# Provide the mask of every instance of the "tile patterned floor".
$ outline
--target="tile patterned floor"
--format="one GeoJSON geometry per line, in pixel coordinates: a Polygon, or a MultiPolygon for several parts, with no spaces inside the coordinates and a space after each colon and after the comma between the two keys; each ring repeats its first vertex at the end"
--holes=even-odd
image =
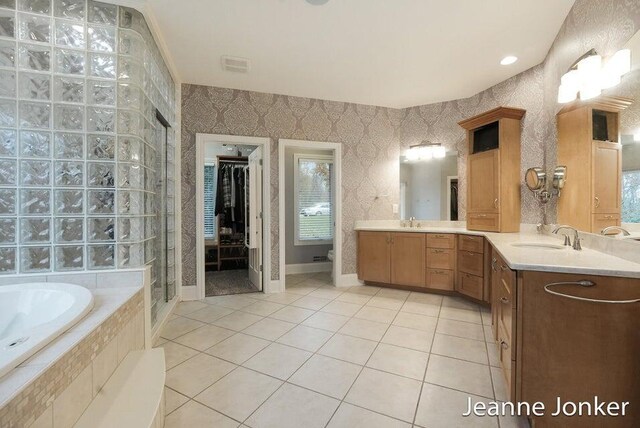
{"type": "Polygon", "coordinates": [[[470,395],[474,401],[504,400],[506,392],[490,331],[490,312],[462,299],[365,286],[340,289],[331,286],[326,274],[287,276],[286,293],[266,295],[259,293],[244,295],[208,297],[203,301],[181,303],[164,329],[157,345],[165,349],[167,366],[166,389],[166,428],[183,427],[319,428],[364,427],[482,427],[507,428],[528,426],[525,421],[512,418],[465,418],[461,416],[470,395]]]}

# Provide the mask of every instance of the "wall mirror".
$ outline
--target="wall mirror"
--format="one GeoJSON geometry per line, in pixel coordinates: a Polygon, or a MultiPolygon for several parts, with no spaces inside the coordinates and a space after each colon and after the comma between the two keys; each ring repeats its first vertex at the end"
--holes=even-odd
{"type": "Polygon", "coordinates": [[[568,164],[568,175],[562,196],[558,200],[558,222],[571,225],[582,231],[637,241],[640,245],[640,31],[623,46],[631,51],[631,71],[625,74],[618,85],[602,91],[600,96],[592,99],[563,106],[557,116],[558,138],[558,164],[568,164]]]}
{"type": "Polygon", "coordinates": [[[458,152],[452,151],[446,153],[444,157],[418,161],[409,159],[405,156],[400,156],[400,220],[407,220],[413,217],[419,220],[435,220],[458,221],[458,152]]]}

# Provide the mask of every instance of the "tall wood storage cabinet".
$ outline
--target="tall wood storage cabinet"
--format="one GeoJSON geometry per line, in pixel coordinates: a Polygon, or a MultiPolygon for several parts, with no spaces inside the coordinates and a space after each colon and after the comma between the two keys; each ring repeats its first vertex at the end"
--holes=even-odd
{"type": "Polygon", "coordinates": [[[580,230],[596,233],[609,226],[619,226],[621,222],[621,147],[619,133],[619,113],[631,104],[632,100],[627,98],[602,96],[592,101],[584,102],[577,101],[564,107],[557,115],[558,145],[558,165],[567,165],[567,180],[558,203],[558,223],[568,224],[580,230]]]}
{"type": "Polygon", "coordinates": [[[467,229],[472,230],[500,232],[519,232],[521,213],[521,189],[520,168],[521,120],[525,113],[523,109],[504,107],[499,107],[458,123],[467,131],[469,153],[467,164],[467,229]]]}

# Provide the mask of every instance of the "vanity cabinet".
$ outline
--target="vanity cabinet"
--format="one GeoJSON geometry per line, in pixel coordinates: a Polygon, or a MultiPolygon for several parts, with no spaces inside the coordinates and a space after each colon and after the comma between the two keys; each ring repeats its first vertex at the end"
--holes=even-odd
{"type": "Polygon", "coordinates": [[[567,181],[558,200],[558,223],[570,225],[580,230],[596,233],[609,226],[619,226],[621,219],[621,185],[622,163],[619,130],[619,113],[633,102],[629,98],[601,96],[586,102],[578,101],[567,105],[557,114],[558,144],[558,164],[567,166],[567,181]]]}
{"type": "Polygon", "coordinates": [[[391,280],[391,267],[390,263],[391,257],[391,233],[387,232],[378,232],[360,231],[358,234],[358,251],[357,255],[358,269],[358,276],[360,280],[368,282],[383,283],[389,283],[391,280]]]}
{"type": "Polygon", "coordinates": [[[437,290],[454,291],[455,287],[456,253],[456,242],[454,234],[427,234],[426,237],[426,271],[425,286],[429,288],[437,290]]]}
{"type": "Polygon", "coordinates": [[[485,241],[482,236],[462,235],[458,235],[457,274],[457,281],[456,290],[460,293],[478,300],[484,300],[488,302],[490,294],[485,292],[485,279],[485,241]]]}
{"type": "Polygon", "coordinates": [[[358,278],[366,283],[381,285],[398,286],[418,290],[459,293],[479,301],[490,303],[492,293],[489,283],[489,257],[490,251],[488,242],[481,236],[462,234],[447,234],[412,232],[393,232],[359,231],[357,242],[358,278]]]}
{"type": "Polygon", "coordinates": [[[497,350],[504,380],[508,388],[512,400],[515,395],[516,384],[515,379],[516,355],[516,316],[517,306],[516,293],[517,289],[516,278],[516,271],[511,270],[503,259],[496,251],[492,249],[491,274],[492,300],[492,329],[497,346],[497,350]]]}
{"type": "Polygon", "coordinates": [[[587,275],[523,271],[518,275],[516,324],[517,330],[516,400],[530,402],[542,401],[547,409],[555,409],[558,397],[564,402],[593,402],[595,394],[601,402],[630,402],[625,417],[551,417],[548,412],[544,417],[534,419],[534,426],[554,428],[593,427],[625,427],[640,426],[640,388],[637,381],[640,377],[640,302],[615,304],[608,301],[632,300],[640,298],[640,279],[608,277],[587,275]],[[586,280],[595,284],[587,288],[574,283],[586,280]],[[582,297],[590,301],[572,299],[567,296],[582,297]],[[563,295],[551,294],[549,290],[563,295]]]}
{"type": "Polygon", "coordinates": [[[401,285],[421,287],[425,286],[425,236],[421,233],[391,233],[391,240],[390,262],[391,270],[391,283],[401,285]]]}
{"type": "Polygon", "coordinates": [[[359,231],[358,236],[358,279],[368,282],[384,284],[393,284],[409,286],[423,287],[425,280],[425,238],[423,233],[398,233],[359,231]]]}
{"type": "Polygon", "coordinates": [[[467,229],[474,230],[500,232],[519,232],[521,203],[520,199],[520,158],[521,120],[526,110],[506,107],[499,107],[479,115],[460,122],[459,125],[466,129],[469,152],[467,163],[467,229]]]}

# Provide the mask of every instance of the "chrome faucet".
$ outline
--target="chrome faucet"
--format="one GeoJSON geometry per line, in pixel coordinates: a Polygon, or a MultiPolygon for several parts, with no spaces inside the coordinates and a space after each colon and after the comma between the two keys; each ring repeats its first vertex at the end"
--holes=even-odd
{"type": "Polygon", "coordinates": [[[414,221],[417,219],[413,216],[411,216],[409,220],[409,227],[412,228],[414,227],[414,221]]]}
{"type": "MultiPolygon", "coordinates": [[[[566,225],[559,225],[551,232],[556,234],[562,229],[571,229],[574,233],[573,249],[579,251],[582,249],[581,246],[580,239],[578,231],[574,228],[570,226],[566,225]]],[[[567,246],[571,246],[571,242],[568,235],[563,235],[565,236],[564,245],[567,246]]]]}
{"type": "Polygon", "coordinates": [[[608,235],[609,233],[607,232],[616,230],[621,233],[622,233],[623,236],[630,236],[630,233],[625,229],[621,227],[617,226],[610,226],[603,229],[599,232],[603,235],[608,235]]]}

